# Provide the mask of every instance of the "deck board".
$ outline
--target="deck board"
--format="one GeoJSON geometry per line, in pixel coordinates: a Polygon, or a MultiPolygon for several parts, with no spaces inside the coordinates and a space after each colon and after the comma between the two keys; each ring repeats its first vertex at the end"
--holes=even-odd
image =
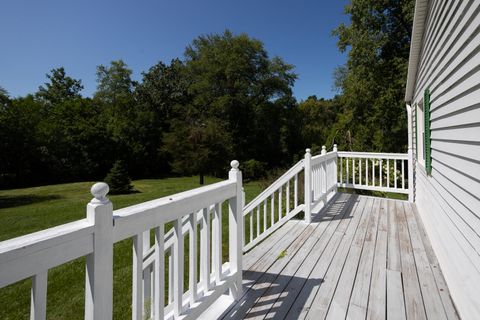
{"type": "Polygon", "coordinates": [[[332,203],[314,216],[310,225],[298,220],[289,221],[271,236],[244,255],[244,295],[223,313],[223,319],[341,319],[411,319],[459,319],[456,312],[437,261],[414,206],[408,202],[348,194],[339,194],[332,203]]]}

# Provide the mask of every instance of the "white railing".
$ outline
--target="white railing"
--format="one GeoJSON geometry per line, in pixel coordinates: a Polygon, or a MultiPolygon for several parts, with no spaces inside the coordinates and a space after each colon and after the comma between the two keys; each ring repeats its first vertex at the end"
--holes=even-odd
{"type": "Polygon", "coordinates": [[[304,160],[301,160],[262,192],[247,205],[243,209],[244,224],[245,228],[243,235],[243,252],[248,251],[258,243],[267,237],[294,216],[303,210],[303,205],[299,201],[299,173],[303,171],[304,167],[304,160]]]}
{"type": "Polygon", "coordinates": [[[92,188],[93,199],[87,206],[87,219],[63,225],[6,241],[0,242],[0,288],[27,278],[32,277],[31,302],[31,319],[46,319],[47,270],[86,255],[85,313],[85,319],[112,319],[113,275],[113,247],[116,242],[133,237],[132,319],[141,319],[151,317],[155,319],[195,319],[226,291],[236,300],[242,291],[242,180],[237,161],[233,161],[228,180],[171,196],[113,211],[112,204],[107,198],[108,186],[103,183],[97,183],[92,188]],[[228,202],[229,249],[228,262],[222,264],[222,227],[221,208],[223,202],[228,202]],[[189,289],[184,293],[184,237],[189,234],[189,289]],[[168,292],[168,304],[164,304],[165,272],[166,267],[165,258],[167,253],[169,262],[168,292]],[[197,231],[200,227],[200,276],[197,275],[197,231]],[[153,249],[148,249],[149,241],[150,229],[156,234],[153,249]],[[165,225],[173,222],[173,230],[164,235],[165,225]],[[210,223],[213,223],[213,235],[210,234],[210,223]],[[211,212],[215,215],[211,221],[211,212]]]}
{"type": "Polygon", "coordinates": [[[338,169],[338,186],[346,188],[358,189],[376,191],[400,193],[408,194],[409,190],[408,171],[410,170],[408,158],[408,154],[386,153],[352,152],[338,152],[338,160],[339,164],[338,169]]]}
{"type": "Polygon", "coordinates": [[[336,167],[337,153],[335,144],[333,152],[326,153],[325,145],[322,149],[322,154],[312,157],[310,149],[306,149],[305,159],[301,160],[273,183],[247,205],[243,208],[244,223],[245,229],[243,234],[244,238],[243,252],[246,252],[263,240],[285,223],[303,210],[305,214],[305,221],[310,224],[311,218],[311,209],[320,205],[325,205],[335,193],[337,188],[336,167]],[[300,196],[299,183],[299,176],[302,171],[304,175],[303,197],[300,196]]]}
{"type": "MultiPolygon", "coordinates": [[[[310,222],[311,212],[312,208],[320,208],[326,205],[336,192],[337,188],[337,180],[336,176],[337,172],[337,148],[335,144],[332,152],[327,153],[324,145],[322,148],[321,154],[310,158],[306,163],[310,162],[310,176],[306,180],[305,190],[310,189],[310,198],[305,201],[311,203],[308,214],[306,214],[306,223],[310,222]],[[309,184],[307,180],[311,180],[309,184]],[[306,185],[310,184],[310,187],[306,185]]],[[[306,158],[310,157],[310,149],[307,149],[306,158]]],[[[306,175],[308,176],[308,170],[306,170],[306,175]]],[[[309,167],[307,164],[305,168],[309,167]]]]}
{"type": "Polygon", "coordinates": [[[0,242],[0,288],[27,278],[32,278],[31,299],[31,319],[45,319],[48,275],[48,270],[86,255],[85,319],[112,319],[113,273],[113,247],[115,243],[129,238],[133,238],[132,319],[195,319],[227,291],[235,299],[241,295],[242,285],[242,255],[303,210],[305,222],[310,224],[312,211],[327,205],[329,201],[336,193],[338,187],[404,193],[411,191],[407,177],[411,168],[407,154],[338,152],[335,144],[333,151],[328,153],[324,146],[320,155],[312,156],[310,149],[306,149],[305,158],[296,164],[243,208],[242,176],[237,161],[232,161],[228,180],[163,198],[113,211],[111,202],[106,198],[108,187],[105,183],[97,183],[91,189],[94,198],[87,206],[87,219],[81,220],[6,241],[0,242]],[[228,262],[222,264],[222,206],[224,202],[228,202],[228,262]],[[185,239],[188,235],[188,290],[184,292],[185,239]],[[152,231],[155,237],[154,244],[149,243],[152,231]],[[166,233],[164,229],[172,224],[173,228],[166,233]],[[164,291],[167,283],[168,287],[167,298],[164,291]]]}

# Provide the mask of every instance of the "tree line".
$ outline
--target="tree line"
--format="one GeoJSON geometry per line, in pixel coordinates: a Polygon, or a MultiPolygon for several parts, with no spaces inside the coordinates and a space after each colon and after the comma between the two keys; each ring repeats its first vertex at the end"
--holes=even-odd
{"type": "Polygon", "coordinates": [[[113,166],[121,161],[132,178],[151,178],[175,175],[224,176],[230,160],[235,158],[241,162],[247,178],[256,178],[265,174],[267,168],[287,167],[302,157],[306,146],[318,151],[321,145],[339,144],[339,149],[351,150],[405,152],[406,126],[403,97],[408,56],[410,30],[414,1],[389,1],[383,2],[354,0],[345,10],[352,17],[350,26],[340,25],[335,32],[339,39],[339,49],[348,51],[348,62],[335,72],[339,95],[330,100],[313,96],[298,102],[292,94],[292,88],[297,77],[292,66],[279,57],[271,57],[260,40],[228,31],[196,37],[185,49],[184,56],[169,63],[159,62],[143,73],[139,82],[132,80],[132,71],[124,61],[120,60],[96,67],[97,87],[92,97],[81,96],[82,82],[69,76],[63,67],[51,70],[37,92],[21,97],[11,97],[0,87],[0,188],[88,180],[102,180],[113,166]],[[371,10],[378,12],[369,20],[371,10]]]}

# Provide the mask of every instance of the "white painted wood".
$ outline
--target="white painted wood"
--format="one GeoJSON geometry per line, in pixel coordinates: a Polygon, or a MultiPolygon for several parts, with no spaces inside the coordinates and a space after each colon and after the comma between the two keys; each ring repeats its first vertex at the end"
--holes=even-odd
{"type": "Polygon", "coordinates": [[[213,258],[213,265],[212,270],[214,274],[215,278],[215,283],[217,286],[221,284],[222,270],[222,217],[221,204],[215,204],[215,211],[213,223],[214,223],[214,241],[212,242],[213,258]]]}
{"type": "MultiPolygon", "coordinates": [[[[200,236],[200,246],[201,250],[200,259],[200,280],[203,284],[204,294],[210,290],[211,258],[211,243],[210,245],[211,236],[210,229],[211,231],[210,222],[210,210],[206,207],[202,212],[202,222],[200,236]]],[[[250,219],[251,231],[252,229],[252,219],[250,219]]]]}
{"type": "Polygon", "coordinates": [[[133,249],[132,256],[133,260],[132,265],[132,320],[139,320],[143,319],[143,247],[144,249],[143,240],[143,234],[140,234],[133,237],[133,243],[132,247],[133,249]]]}
{"type": "Polygon", "coordinates": [[[256,207],[256,236],[257,238],[260,234],[260,227],[261,229],[260,222],[260,207],[258,207],[260,206],[256,207]]]}
{"type": "Polygon", "coordinates": [[[312,157],[311,156],[311,151],[310,149],[306,149],[305,157],[304,161],[305,165],[304,176],[304,204],[305,222],[310,224],[311,220],[311,206],[312,200],[311,196],[312,192],[311,161],[312,157]]]}
{"type": "Polygon", "coordinates": [[[92,187],[91,191],[95,198],[91,200],[87,207],[87,221],[94,225],[94,235],[93,252],[87,256],[86,261],[85,311],[85,320],[91,320],[112,319],[113,289],[113,234],[112,203],[106,198],[109,188],[105,183],[97,183],[92,187]]]}
{"type": "Polygon", "coordinates": [[[150,249],[152,251],[151,255],[153,256],[153,252],[154,248],[150,243],[150,229],[145,231],[144,231],[142,235],[143,251],[141,264],[143,271],[143,304],[144,316],[146,317],[148,316],[153,317],[153,310],[154,312],[153,303],[153,290],[152,284],[153,280],[153,265],[145,267],[144,263],[144,259],[147,253],[150,249]],[[150,311],[149,315],[145,314],[146,311],[150,311]]]}
{"type": "Polygon", "coordinates": [[[183,217],[186,213],[208,207],[213,203],[221,202],[235,195],[236,185],[230,181],[224,181],[169,196],[120,209],[114,211],[114,218],[115,222],[114,237],[115,242],[122,240],[144,231],[150,227],[178,219],[183,217]]]}
{"type": "Polygon", "coordinates": [[[182,232],[182,219],[180,218],[174,222],[175,241],[174,245],[173,258],[174,262],[173,283],[173,292],[174,316],[176,319],[179,318],[183,311],[183,303],[184,265],[184,240],[182,232]]]}
{"type": "Polygon", "coordinates": [[[48,271],[44,271],[37,274],[32,277],[31,297],[30,320],[45,320],[46,318],[47,291],[48,271]]]}
{"type": "Polygon", "coordinates": [[[339,157],[350,158],[359,158],[380,159],[408,159],[407,154],[399,153],[385,153],[363,152],[355,152],[343,151],[339,151],[338,154],[339,157]]]}
{"type": "MultiPolygon", "coordinates": [[[[189,225],[190,232],[189,237],[189,287],[190,295],[189,300],[191,308],[197,300],[197,285],[198,281],[197,268],[198,265],[197,260],[197,212],[195,211],[190,214],[189,225]]],[[[221,215],[219,219],[216,214],[216,219],[220,221],[216,221],[216,224],[221,223],[221,215]]],[[[217,236],[221,244],[221,233],[217,236]]],[[[220,261],[215,261],[214,264],[221,263],[221,258],[220,261]]],[[[216,207],[216,211],[218,210],[216,207]]]]}
{"type": "MultiPolygon", "coordinates": [[[[164,259],[165,255],[164,248],[164,225],[162,224],[155,228],[155,266],[154,264],[155,271],[155,278],[154,288],[155,292],[154,307],[154,319],[159,320],[164,319],[164,308],[165,274],[165,263],[164,259]]],[[[172,268],[172,264],[169,264],[170,268],[172,268]]],[[[171,287],[171,281],[169,285],[171,287]]]]}
{"type": "Polygon", "coordinates": [[[285,211],[287,215],[290,211],[290,180],[287,181],[286,190],[286,211],[285,211]]]}
{"type": "MultiPolygon", "coordinates": [[[[409,171],[408,186],[410,189],[415,178],[415,199],[419,214],[438,259],[459,314],[463,318],[480,318],[480,301],[477,293],[480,282],[480,234],[479,230],[480,218],[480,197],[478,193],[479,181],[478,159],[480,159],[479,135],[480,97],[480,70],[479,66],[480,58],[480,4],[475,1],[456,1],[448,3],[436,4],[428,2],[429,11],[423,39],[418,40],[424,53],[419,63],[421,68],[414,77],[415,86],[412,105],[420,103],[425,89],[430,88],[431,98],[432,174],[428,177],[422,164],[415,165],[415,177],[411,179],[409,171]]],[[[416,135],[419,124],[415,119],[413,126],[416,135]]]]}
{"type": "Polygon", "coordinates": [[[242,292],[242,259],[243,255],[242,246],[243,218],[242,205],[241,201],[242,175],[241,171],[238,168],[239,164],[238,161],[232,161],[231,166],[232,168],[229,173],[229,180],[235,183],[236,187],[236,196],[229,199],[229,253],[230,271],[232,275],[232,285],[229,290],[230,296],[234,299],[238,299],[242,292]]]}
{"type": "Polygon", "coordinates": [[[270,199],[271,197],[271,222],[272,226],[273,226],[275,222],[274,218],[275,204],[274,193],[272,193],[270,199]]]}
{"type": "Polygon", "coordinates": [[[273,194],[277,191],[280,186],[285,184],[289,180],[293,178],[296,175],[303,170],[304,166],[304,160],[301,160],[291,168],[273,183],[263,191],[249,203],[243,207],[244,216],[254,208],[262,203],[264,199],[273,194]]]}
{"type": "Polygon", "coordinates": [[[263,223],[264,229],[263,227],[263,232],[266,232],[267,228],[268,229],[267,212],[267,200],[265,199],[263,207],[263,223]]]}
{"type": "Polygon", "coordinates": [[[250,211],[249,216],[249,223],[250,229],[249,227],[250,241],[248,242],[252,242],[254,238],[253,237],[253,211],[250,211]]]}
{"type": "Polygon", "coordinates": [[[282,187],[280,187],[278,191],[278,220],[281,220],[282,216],[283,207],[282,196],[282,187]]]}
{"type": "Polygon", "coordinates": [[[297,173],[294,177],[294,207],[295,209],[298,205],[298,175],[297,173]]]}
{"type": "Polygon", "coordinates": [[[172,304],[174,300],[174,293],[173,289],[174,279],[174,271],[175,269],[173,257],[173,245],[172,247],[169,251],[168,260],[169,258],[169,265],[168,284],[168,304],[172,304]]]}

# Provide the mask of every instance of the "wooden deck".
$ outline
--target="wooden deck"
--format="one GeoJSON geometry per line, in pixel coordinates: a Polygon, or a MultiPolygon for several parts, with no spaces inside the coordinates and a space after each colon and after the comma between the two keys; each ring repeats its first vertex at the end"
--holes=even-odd
{"type": "Polygon", "coordinates": [[[458,319],[441,271],[414,206],[408,202],[347,194],[339,194],[330,206],[314,216],[312,224],[308,225],[299,220],[291,220],[266,240],[244,255],[244,289],[242,298],[223,313],[223,319],[345,319],[458,319]]]}

